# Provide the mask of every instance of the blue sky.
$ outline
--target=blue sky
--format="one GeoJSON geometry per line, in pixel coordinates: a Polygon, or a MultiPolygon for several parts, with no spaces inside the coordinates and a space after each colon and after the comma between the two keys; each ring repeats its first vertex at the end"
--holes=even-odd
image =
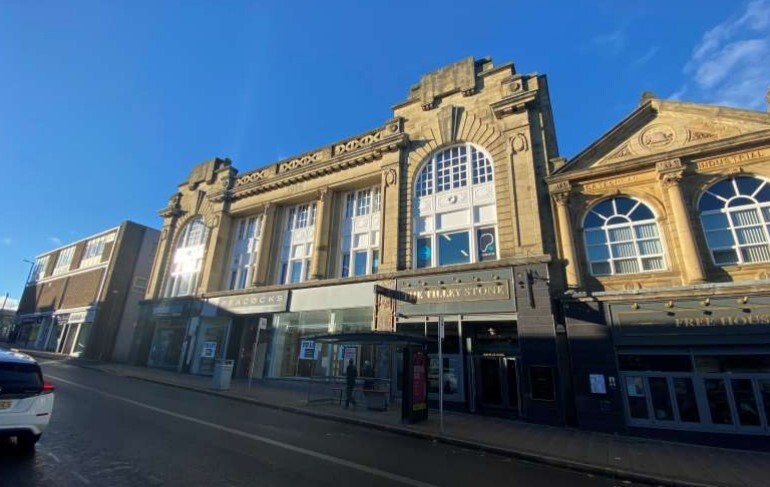
{"type": "Polygon", "coordinates": [[[215,156],[230,157],[237,168],[246,171],[378,126],[391,116],[390,106],[404,99],[408,89],[424,73],[468,56],[491,56],[497,64],[513,60],[518,71],[548,74],[560,150],[565,157],[573,156],[632,110],[645,89],[663,97],[765,110],[764,94],[770,83],[770,2],[668,1],[625,2],[609,1],[394,2],[178,1],[48,1],[4,0],[0,5],[0,167],[4,176],[0,197],[3,215],[0,231],[0,305],[5,292],[18,299],[29,268],[24,259],[113,226],[126,219],[159,228],[158,211],[195,164],[215,156]]]}

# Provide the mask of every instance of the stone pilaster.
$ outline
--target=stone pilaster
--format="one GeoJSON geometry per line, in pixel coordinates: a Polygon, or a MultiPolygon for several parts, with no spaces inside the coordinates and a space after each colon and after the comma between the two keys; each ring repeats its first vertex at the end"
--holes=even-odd
{"type": "Polygon", "coordinates": [[[328,268],[329,237],[332,206],[332,192],[326,188],[318,191],[313,254],[311,259],[310,278],[314,280],[323,279],[327,278],[328,268]]]}
{"type": "Polygon", "coordinates": [[[197,292],[209,292],[222,290],[228,268],[228,259],[230,252],[230,242],[232,219],[226,211],[220,210],[213,213],[205,219],[205,223],[209,229],[209,238],[203,265],[201,281],[197,292]]]}
{"type": "Polygon", "coordinates": [[[272,244],[277,230],[276,215],[277,206],[267,203],[263,209],[262,224],[257,261],[256,270],[254,274],[252,286],[260,286],[272,284],[271,275],[271,271],[272,267],[271,262],[272,244]]]}
{"type": "Polygon", "coordinates": [[[170,199],[168,205],[159,212],[160,216],[164,218],[151,274],[145,296],[148,299],[157,299],[163,296],[163,290],[165,283],[169,262],[172,257],[178,224],[180,216],[184,214],[181,208],[181,193],[175,193],[170,199]]]}
{"type": "Polygon", "coordinates": [[[559,237],[562,258],[565,263],[565,270],[567,287],[572,288],[579,288],[581,284],[580,268],[574,243],[571,217],[568,205],[571,191],[570,183],[565,181],[549,187],[549,191],[555,203],[556,208],[559,237]]]}
{"type": "Polygon", "coordinates": [[[398,270],[398,257],[399,203],[399,168],[397,163],[383,170],[381,184],[381,204],[380,227],[380,264],[379,273],[394,272],[398,270]]]}
{"type": "Polygon", "coordinates": [[[705,282],[705,275],[685,202],[681,187],[681,182],[684,170],[680,159],[673,159],[657,163],[656,167],[661,184],[669,199],[679,242],[679,248],[682,255],[683,276],[686,283],[700,283],[705,282]]]}

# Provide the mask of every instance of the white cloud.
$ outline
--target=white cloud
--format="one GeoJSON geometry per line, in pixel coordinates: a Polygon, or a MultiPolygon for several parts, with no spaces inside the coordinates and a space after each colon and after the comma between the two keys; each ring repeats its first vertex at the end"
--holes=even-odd
{"type": "Polygon", "coordinates": [[[684,69],[684,73],[687,77],[687,84],[680,90],[672,95],[672,99],[686,92],[690,93],[700,101],[716,104],[756,109],[762,109],[765,105],[764,98],[770,83],[770,14],[770,0],[755,0],[748,4],[743,12],[728,19],[704,33],[684,69]]]}
{"type": "Polygon", "coordinates": [[[0,297],[0,309],[7,309],[14,310],[18,309],[19,300],[14,298],[8,297],[6,301],[4,295],[0,297]],[[5,303],[3,307],[4,301],[5,303]]]}
{"type": "Polygon", "coordinates": [[[62,244],[62,240],[58,237],[54,237],[56,236],[52,237],[49,237],[48,239],[49,243],[50,243],[56,246],[61,246],[62,244]]]}
{"type": "Polygon", "coordinates": [[[9,237],[2,237],[4,238],[0,238],[0,243],[5,246],[11,246],[13,242],[13,239],[9,237]]]}
{"type": "Polygon", "coordinates": [[[651,47],[641,56],[631,62],[631,68],[639,68],[646,64],[655,57],[659,50],[659,47],[651,47]]]}
{"type": "Polygon", "coordinates": [[[612,56],[618,55],[625,48],[626,42],[626,38],[625,33],[621,28],[608,34],[605,34],[594,37],[590,42],[591,47],[605,54],[612,56]]]}

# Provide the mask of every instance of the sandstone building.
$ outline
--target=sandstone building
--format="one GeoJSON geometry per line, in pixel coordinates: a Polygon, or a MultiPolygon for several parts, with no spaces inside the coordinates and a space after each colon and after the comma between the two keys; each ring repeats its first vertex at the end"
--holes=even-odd
{"type": "Polygon", "coordinates": [[[559,156],[545,76],[517,73],[511,63],[495,67],[490,60],[469,58],[424,75],[380,127],[269,165],[239,173],[228,159],[214,159],[195,166],[160,213],[163,219],[159,245],[132,352],[133,362],[196,374],[212,374],[215,358],[234,359],[236,376],[248,375],[253,361],[257,376],[282,378],[340,374],[342,362],[352,357],[361,367],[365,359],[373,362],[378,375],[393,377],[397,364],[364,347],[318,346],[305,338],[319,333],[381,330],[436,337],[439,316],[446,322],[444,384],[437,384],[439,362],[431,349],[430,393],[434,398],[442,386],[446,401],[455,407],[559,424],[566,422],[569,375],[564,328],[555,321],[552,294],[562,292],[562,271],[551,258],[556,250],[546,177],[555,170],[550,161],[559,156]],[[268,325],[259,331],[260,319],[268,325]]]}
{"type": "Polygon", "coordinates": [[[17,346],[97,359],[127,361],[138,313],[138,304],[145,294],[159,235],[158,231],[126,220],[118,226],[37,256],[30,272],[16,315],[16,326],[10,341],[17,346]]]}
{"type": "Polygon", "coordinates": [[[546,178],[553,201],[560,256],[569,290],[562,300],[572,364],[576,417],[581,426],[612,430],[645,431],[680,430],[741,435],[770,435],[770,113],[656,99],[650,93],[643,95],[640,106],[598,140],[546,178]]]}

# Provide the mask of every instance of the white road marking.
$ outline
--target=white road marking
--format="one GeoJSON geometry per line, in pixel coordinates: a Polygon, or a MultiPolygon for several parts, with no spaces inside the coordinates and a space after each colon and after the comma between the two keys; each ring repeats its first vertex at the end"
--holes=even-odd
{"type": "Polygon", "coordinates": [[[57,462],[57,463],[61,463],[61,460],[54,454],[49,452],[49,453],[46,454],[49,456],[57,462]]]}
{"type": "MultiPolygon", "coordinates": [[[[51,379],[83,389],[100,395],[173,417],[212,428],[280,448],[342,466],[372,475],[415,487],[437,487],[435,485],[347,460],[282,442],[265,437],[245,432],[193,417],[109,393],[87,386],[58,377],[48,375],[51,379]]],[[[80,478],[86,483],[90,483],[86,478],[80,478]]]]}
{"type": "Polygon", "coordinates": [[[86,478],[82,475],[76,471],[72,470],[74,471],[71,471],[72,475],[76,477],[82,482],[87,485],[91,485],[91,481],[86,478]]]}

